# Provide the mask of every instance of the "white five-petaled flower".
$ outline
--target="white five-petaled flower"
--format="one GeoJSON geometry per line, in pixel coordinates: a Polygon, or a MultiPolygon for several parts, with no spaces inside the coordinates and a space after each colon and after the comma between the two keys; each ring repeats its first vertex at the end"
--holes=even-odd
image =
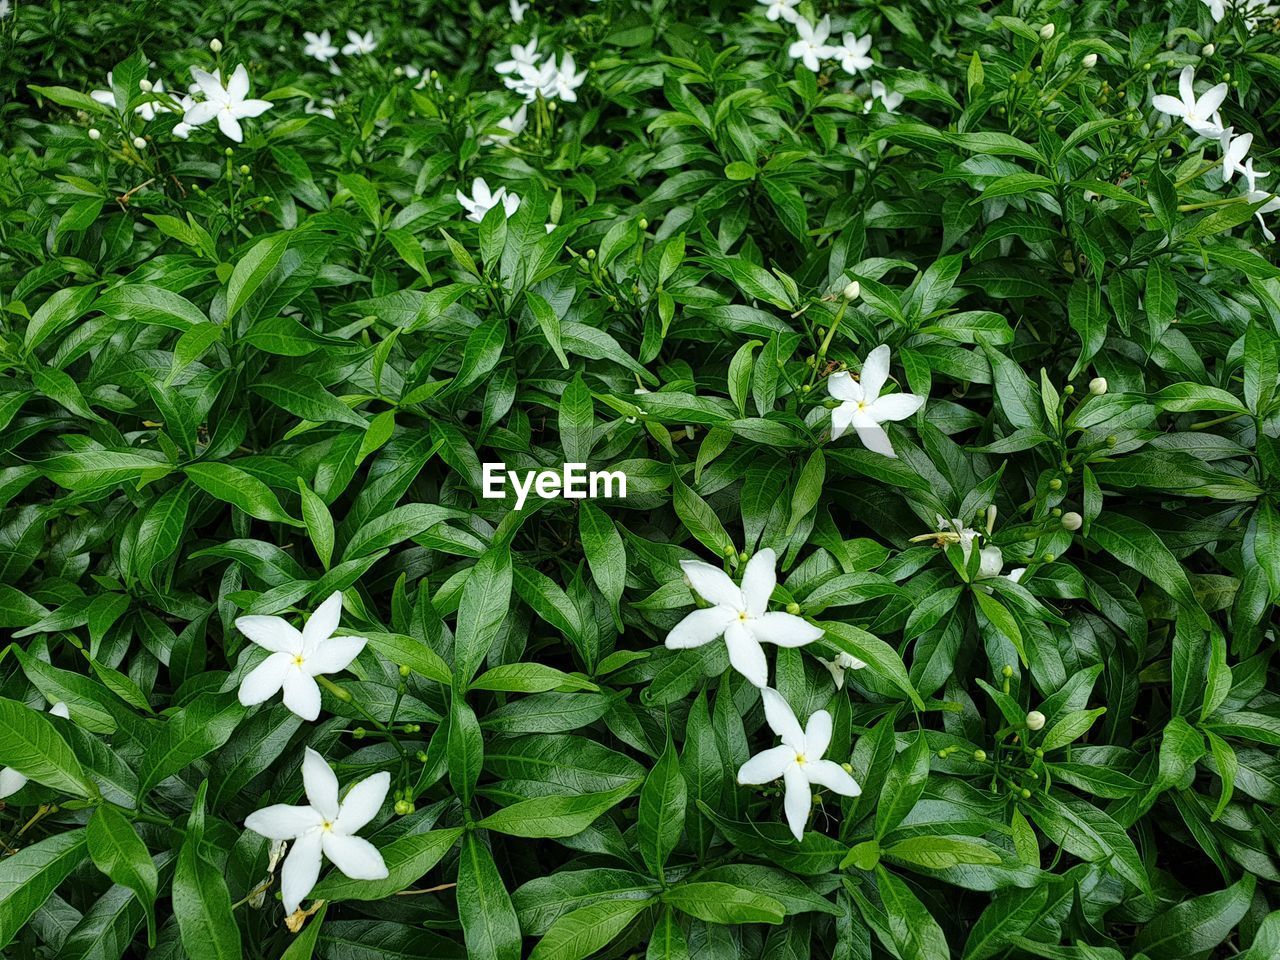
{"type": "Polygon", "coordinates": [[[843,689],[846,670],[862,670],[867,666],[865,662],[841,650],[832,660],[818,658],[830,673],[837,690],[843,689]]]}
{"type": "Polygon", "coordinates": [[[520,108],[513,114],[500,120],[494,125],[504,132],[488,134],[482,138],[482,142],[488,144],[502,143],[510,140],[522,133],[527,128],[527,104],[522,104],[520,108]]]}
{"type": "Polygon", "coordinates": [[[12,11],[10,0],[0,0],[0,20],[8,18],[11,15],[12,11]]]}
{"type": "Polygon", "coordinates": [[[390,785],[390,773],[383,771],[354,784],[340,803],[338,780],[324,757],[307,747],[303,763],[303,779],[308,805],[277,804],[254,812],[244,821],[247,828],[272,841],[294,841],[281,872],[281,893],[286,914],[291,915],[313,888],[318,878],[323,853],[345,876],[360,880],[384,879],[389,875],[382,854],[368,841],[354,835],[375,817],[383,804],[390,785]]]}
{"type": "Polygon", "coordinates": [[[1219,22],[1224,18],[1226,10],[1226,0],[1202,0],[1203,4],[1209,9],[1212,18],[1215,23],[1219,22]]]}
{"type": "Polygon", "coordinates": [[[1244,163],[1252,146],[1253,138],[1253,133],[1245,133],[1238,136],[1234,135],[1233,128],[1228,128],[1222,133],[1220,141],[1223,152],[1223,160],[1222,173],[1224,183],[1229,183],[1236,173],[1241,173],[1245,170],[1244,163]]]}
{"type": "Polygon", "coordinates": [[[358,31],[347,29],[347,36],[348,42],[343,46],[341,51],[344,55],[355,56],[371,54],[379,47],[371,29],[362,35],[358,31]]]}
{"type": "Polygon", "coordinates": [[[1270,172],[1259,172],[1254,170],[1252,157],[1245,162],[1242,170],[1247,186],[1246,199],[1251,204],[1265,202],[1255,213],[1264,234],[1268,242],[1275,242],[1275,235],[1269,228],[1264,219],[1264,214],[1280,210],[1280,196],[1258,188],[1258,181],[1270,176],[1270,172]]]}
{"type": "Polygon", "coordinates": [[[870,85],[871,97],[864,103],[864,113],[869,113],[873,108],[876,100],[880,101],[887,113],[893,114],[905,99],[903,94],[888,89],[881,80],[873,80],[870,85]]]}
{"type": "Polygon", "coordinates": [[[318,717],[321,703],[320,692],[314,677],[344,670],[364,648],[368,640],[360,637],[332,637],[341,618],[342,594],[336,591],[308,618],[302,630],[298,630],[281,617],[253,615],[238,618],[235,622],[237,629],[255,644],[269,651],[270,655],[242,679],[239,689],[239,701],[247,706],[265,702],[283,688],[283,702],[292,712],[306,720],[313,721],[318,717]]]}
{"type": "Polygon", "coordinates": [[[818,710],[810,716],[806,728],[802,729],[791,708],[780,694],[768,687],[761,690],[768,725],[783,743],[757,754],[742,765],[737,774],[739,784],[764,784],[782,778],[785,785],[784,809],[790,831],[800,841],[812,807],[812,784],[825,787],[841,795],[853,797],[862,793],[859,785],[841,765],[823,758],[832,737],[832,718],[826,710],[818,710]]]}
{"type": "Polygon", "coordinates": [[[183,121],[191,127],[196,127],[216,118],[221,132],[230,139],[238,143],[244,138],[239,120],[259,116],[273,106],[269,100],[248,99],[249,87],[249,75],[243,63],[235,69],[225,87],[217,73],[211,74],[199,68],[192,68],[192,76],[205,99],[186,110],[183,121]]]}
{"type": "Polygon", "coordinates": [[[456,198],[467,212],[467,219],[477,223],[481,222],[490,209],[501,204],[508,218],[514,214],[520,205],[520,198],[517,194],[507,191],[505,187],[500,187],[492,193],[486,181],[483,177],[476,177],[472,185],[472,195],[469,197],[460,190],[456,190],[456,198]]]}
{"type": "Polygon", "coordinates": [[[509,10],[512,21],[517,24],[523,23],[524,15],[530,7],[529,3],[521,3],[516,0],[509,0],[509,10]]]}
{"type": "Polygon", "coordinates": [[[799,17],[796,8],[799,4],[799,0],[757,0],[758,3],[766,7],[765,15],[768,20],[775,22],[781,19],[790,23],[795,23],[799,17]]]}
{"type": "Polygon", "coordinates": [[[1179,80],[1179,97],[1163,94],[1156,95],[1152,102],[1154,107],[1162,113],[1179,118],[1196,133],[1202,136],[1216,138],[1222,134],[1221,119],[1215,115],[1229,93],[1228,83],[1219,83],[1197,98],[1194,89],[1194,68],[1188,64],[1181,72],[1179,80]]]}
{"type": "Polygon", "coordinates": [[[843,43],[834,49],[834,55],[846,72],[855,75],[862,71],[869,69],[873,64],[873,60],[867,55],[872,45],[872,39],[870,35],[866,35],[860,38],[851,32],[844,32],[843,37],[843,43]]]}
{"type": "Polygon", "coordinates": [[[723,635],[731,665],[757,687],[764,687],[768,680],[768,665],[761,643],[768,642],[785,647],[800,647],[820,638],[824,632],[798,616],[781,611],[767,612],[767,606],[776,584],[776,554],[770,547],[755,553],[746,566],[740,587],[724,572],[702,561],[680,561],[683,572],[694,590],[714,606],[693,611],[672,629],[664,642],[669,649],[699,648],[723,635]]]}
{"type": "Polygon", "coordinates": [[[513,44],[510,48],[511,56],[509,60],[499,62],[494,68],[497,73],[505,75],[517,73],[524,67],[535,67],[538,59],[537,44],[536,36],[523,46],[513,44]]]}
{"type": "Polygon", "coordinates": [[[831,28],[829,15],[825,17],[814,26],[802,17],[798,17],[795,22],[798,39],[791,44],[788,53],[792,59],[800,59],[806,68],[815,73],[820,70],[821,61],[832,56],[835,49],[827,44],[831,28]]]}
{"type": "MultiPolygon", "coordinates": [[[[28,783],[28,777],[13,768],[0,768],[0,799],[6,798],[20,790],[28,783]]],[[[53,715],[65,719],[69,719],[69,709],[64,702],[60,701],[52,705],[48,712],[53,715]]]]}
{"type": "Polygon", "coordinates": [[[317,34],[306,30],[303,35],[305,40],[304,53],[322,63],[327,63],[339,53],[338,47],[332,43],[330,31],[326,29],[317,34]]]}
{"type": "Polygon", "coordinates": [[[890,357],[890,348],[886,345],[880,345],[871,351],[864,362],[859,380],[854,380],[847,372],[841,371],[828,378],[828,388],[831,395],[842,403],[832,411],[832,440],[839,439],[852,425],[867,448],[890,458],[897,456],[881,423],[904,420],[914,414],[925,404],[925,398],[909,393],[880,394],[888,378],[890,357]]]}

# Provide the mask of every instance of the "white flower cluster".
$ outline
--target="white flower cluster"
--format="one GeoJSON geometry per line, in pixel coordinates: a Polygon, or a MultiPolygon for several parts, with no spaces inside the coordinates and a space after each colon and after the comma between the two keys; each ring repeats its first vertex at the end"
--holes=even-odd
{"type": "Polygon", "coordinates": [[[304,46],[304,54],[330,66],[332,71],[336,66],[333,62],[340,52],[346,56],[364,56],[375,52],[379,46],[371,29],[362,34],[355,30],[347,30],[347,43],[339,50],[331,36],[330,30],[325,29],[318,33],[305,31],[303,35],[306,42],[304,46]]]}
{"type": "Polygon", "coordinates": [[[1280,19],[1280,4],[1259,2],[1259,0],[1201,0],[1208,9],[1215,23],[1221,22],[1229,10],[1239,12],[1247,29],[1254,30],[1267,20],[1280,19]]]}
{"type": "Polygon", "coordinates": [[[511,59],[498,63],[495,67],[496,72],[503,76],[503,82],[507,87],[525,98],[526,102],[532,102],[540,96],[547,100],[560,100],[564,102],[577,102],[576,90],[585,82],[587,70],[578,71],[572,53],[565,52],[558,62],[554,52],[541,58],[537,46],[537,39],[533,38],[525,46],[511,45],[511,59]]]}
{"type": "MultiPolygon", "coordinates": [[[[309,806],[273,805],[248,816],[245,826],[276,843],[294,843],[282,869],[281,890],[285,914],[293,914],[317,882],[323,854],[344,874],[352,879],[375,880],[389,876],[384,860],[372,843],[353,835],[378,814],[390,786],[390,774],[382,771],[355,784],[340,802],[337,778],[319,753],[307,747],[303,762],[303,779],[309,806]]],[[[315,721],[320,715],[321,697],[316,677],[345,670],[364,648],[368,640],[358,637],[332,637],[340,622],[343,595],[336,591],[308,618],[301,631],[279,616],[244,616],[234,622],[239,631],[270,654],[241,680],[238,699],[246,706],[261,704],[283,690],[284,705],[304,720],[315,721]]]]}
{"type": "MultiPolygon", "coordinates": [[[[217,68],[211,73],[197,67],[190,68],[194,82],[189,88],[189,93],[178,99],[164,89],[163,81],[144,79],[139,82],[140,89],[159,99],[150,100],[136,107],[134,111],[146,124],[167,113],[182,113],[182,118],[173,129],[173,135],[186,140],[193,129],[215,119],[224,135],[238,143],[244,139],[240,120],[259,116],[274,105],[270,101],[248,98],[250,82],[245,65],[238,65],[225,85],[217,68]]],[[[113,83],[113,74],[108,72],[106,89],[92,90],[90,95],[93,100],[120,112],[125,110],[126,104],[118,102],[113,83]]],[[[135,145],[145,146],[146,141],[136,137],[135,145]]]]}
{"type": "Polygon", "coordinates": [[[1179,96],[1160,94],[1153,97],[1152,105],[1159,112],[1179,119],[1198,136],[1218,140],[1223,153],[1222,174],[1224,185],[1230,183],[1238,172],[1244,177],[1246,188],[1245,199],[1251,204],[1263,203],[1256,215],[1266,239],[1272,243],[1276,238],[1265,222],[1264,214],[1280,210],[1280,197],[1259,188],[1258,183],[1271,173],[1255,171],[1250,153],[1254,138],[1252,133],[1236,135],[1232,127],[1225,127],[1219,109],[1229,93],[1229,85],[1222,81],[1198,96],[1195,92],[1194,68],[1188,64],[1181,72],[1179,79],[1179,96]]]}
{"type": "MultiPolygon", "coordinates": [[[[691,588],[711,606],[692,611],[671,630],[664,644],[670,649],[697,648],[723,637],[731,666],[762,692],[768,724],[783,743],[754,757],[739,768],[738,781],[743,784],[761,784],[783,778],[786,789],[784,808],[790,830],[799,841],[811,810],[811,784],[819,784],[847,796],[857,796],[861,790],[843,766],[823,758],[831,740],[831,717],[824,709],[814,713],[802,731],[791,707],[777,691],[767,686],[769,666],[761,643],[796,648],[822,638],[824,631],[791,612],[767,610],[776,582],[776,553],[767,547],[754,555],[746,564],[740,586],[721,570],[702,561],[681,561],[681,567],[691,588]]],[[[838,687],[843,686],[844,670],[865,667],[861,661],[842,653],[835,661],[825,662],[838,687]]]]}
{"type": "Polygon", "coordinates": [[[799,59],[809,71],[819,72],[823,60],[838,61],[847,74],[856,75],[873,66],[873,60],[868,56],[872,43],[870,34],[859,37],[854,32],[844,32],[841,44],[828,43],[831,31],[830,16],[825,16],[816,24],[812,24],[796,12],[800,0],[756,0],[766,8],[765,17],[771,21],[783,20],[795,26],[797,38],[791,45],[788,52],[791,59],[799,59]]]}

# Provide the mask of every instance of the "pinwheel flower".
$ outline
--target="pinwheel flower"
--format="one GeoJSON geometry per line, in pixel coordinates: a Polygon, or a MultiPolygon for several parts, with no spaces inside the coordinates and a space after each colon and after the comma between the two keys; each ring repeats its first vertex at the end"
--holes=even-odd
{"type": "Polygon", "coordinates": [[[360,880],[384,879],[389,875],[382,854],[368,841],[354,835],[376,816],[386,797],[391,780],[389,772],[380,772],[354,784],[340,803],[338,780],[324,758],[314,750],[306,747],[303,765],[303,779],[308,805],[277,804],[254,812],[244,821],[247,828],[272,841],[293,841],[281,872],[281,892],[286,915],[292,915],[315,885],[324,855],[348,878],[360,880]]]}
{"type": "Polygon", "coordinates": [[[843,43],[839,46],[834,48],[833,55],[840,63],[842,68],[849,74],[855,75],[862,71],[869,69],[873,64],[873,60],[867,55],[872,44],[872,39],[870,35],[866,35],[860,38],[851,32],[845,32],[843,36],[843,43]]]}
{"type": "Polygon", "coordinates": [[[306,30],[303,35],[306,42],[303,53],[312,57],[322,63],[326,63],[333,59],[339,52],[338,47],[332,43],[330,31],[326,29],[317,34],[306,30]]]}
{"type": "Polygon", "coordinates": [[[800,59],[808,70],[817,73],[820,69],[821,61],[831,57],[836,49],[826,44],[831,28],[829,15],[825,17],[814,26],[804,18],[798,17],[795,22],[798,39],[791,44],[788,52],[791,59],[800,59]]]}
{"type": "Polygon", "coordinates": [[[880,394],[889,373],[890,349],[886,344],[873,349],[864,362],[859,381],[843,370],[828,378],[828,388],[831,395],[842,403],[832,410],[832,440],[838,439],[852,426],[865,446],[875,452],[894,459],[897,455],[881,423],[908,419],[924,405],[926,398],[907,393],[880,394]]]}
{"type": "Polygon", "coordinates": [[[523,23],[524,17],[530,6],[530,3],[521,3],[516,0],[509,0],[509,11],[512,21],[517,24],[523,23]]]}
{"type": "Polygon", "coordinates": [[[192,75],[205,100],[196,103],[187,110],[182,121],[190,127],[198,127],[216,118],[221,132],[230,139],[238,143],[244,140],[240,120],[259,116],[273,106],[270,101],[255,99],[247,99],[250,85],[248,72],[242,63],[236,68],[225,87],[217,73],[211,74],[199,68],[192,68],[192,75]]]}
{"type": "Polygon", "coordinates": [[[768,679],[768,665],[761,643],[768,642],[785,647],[800,647],[820,638],[824,632],[798,616],[781,611],[767,612],[768,602],[776,584],[776,554],[767,547],[755,554],[747,564],[740,587],[722,571],[702,561],[681,561],[681,566],[693,589],[714,606],[693,611],[672,629],[664,642],[669,649],[697,648],[723,636],[732,666],[757,687],[765,687],[768,679]]]}
{"type": "Polygon", "coordinates": [[[816,784],[842,795],[853,797],[862,793],[859,785],[841,765],[823,758],[832,737],[832,718],[826,710],[819,710],[811,715],[806,728],[802,729],[790,706],[775,690],[766,687],[761,690],[768,725],[781,740],[782,744],[753,756],[738,770],[737,779],[740,784],[760,785],[783,778],[785,786],[784,810],[789,827],[797,840],[801,840],[812,806],[812,786],[816,784]]]}
{"type": "Polygon", "coordinates": [[[360,56],[373,53],[377,49],[378,45],[371,30],[366,32],[363,36],[356,31],[348,29],[347,34],[348,42],[343,46],[341,51],[344,55],[353,56],[360,56]]]}
{"type": "Polygon", "coordinates": [[[492,193],[485,179],[477,176],[472,185],[472,195],[469,197],[460,190],[456,190],[456,198],[467,212],[467,219],[477,223],[481,222],[490,209],[501,204],[508,218],[514,214],[519,207],[520,198],[517,194],[507,191],[505,187],[500,187],[492,193]]]}
{"type": "Polygon", "coordinates": [[[339,624],[342,607],[342,594],[336,591],[309,617],[301,632],[279,616],[244,616],[235,621],[236,628],[255,644],[269,651],[270,655],[242,679],[239,689],[239,701],[246,706],[258,704],[270,699],[283,688],[283,703],[294,713],[305,720],[314,721],[319,715],[321,700],[315,677],[343,671],[365,647],[367,640],[361,637],[332,637],[339,624]]]}
{"type": "Polygon", "coordinates": [[[837,690],[843,689],[845,674],[848,670],[861,670],[867,666],[865,662],[841,650],[832,660],[818,658],[830,673],[837,690]]]}
{"type": "Polygon", "coordinates": [[[1229,87],[1227,83],[1219,83],[1197,98],[1194,91],[1194,68],[1188,64],[1181,72],[1179,80],[1179,97],[1163,94],[1156,95],[1151,103],[1160,112],[1180,119],[1198,135],[1213,138],[1221,136],[1223,129],[1217,111],[1228,95],[1229,87]]]}
{"type": "MultiPolygon", "coordinates": [[[[11,768],[0,768],[0,799],[4,799],[22,789],[29,781],[25,775],[11,768]]],[[[69,710],[66,704],[60,701],[52,705],[48,712],[53,715],[65,719],[69,719],[69,710]]]]}

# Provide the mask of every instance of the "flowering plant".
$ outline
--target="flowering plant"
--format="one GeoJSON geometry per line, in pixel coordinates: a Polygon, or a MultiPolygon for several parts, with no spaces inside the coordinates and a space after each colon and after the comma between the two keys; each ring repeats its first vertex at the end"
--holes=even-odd
{"type": "Polygon", "coordinates": [[[1275,651],[1280,580],[1280,268],[1275,259],[1280,23],[1274,4],[1240,1],[823,3],[777,0],[678,6],[652,0],[218,4],[0,0],[0,822],[0,955],[7,960],[305,960],[522,959],[1270,960],[1280,955],[1280,696],[1275,651]]]}

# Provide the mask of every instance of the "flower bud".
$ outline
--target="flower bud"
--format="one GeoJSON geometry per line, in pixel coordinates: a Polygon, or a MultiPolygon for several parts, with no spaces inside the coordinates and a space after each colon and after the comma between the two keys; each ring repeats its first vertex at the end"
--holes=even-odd
{"type": "Polygon", "coordinates": [[[1061,519],[1061,523],[1064,529],[1071,531],[1075,531],[1080,529],[1083,523],[1082,516],[1076,512],[1072,511],[1064,514],[1061,519]]]}
{"type": "Polygon", "coordinates": [[[152,92],[153,88],[152,82],[145,78],[144,78],[139,81],[139,87],[142,92],[152,92]]]}
{"type": "Polygon", "coordinates": [[[1049,483],[1049,488],[1055,491],[1060,490],[1062,486],[1062,481],[1058,478],[1052,478],[1049,483]]]}
{"type": "Polygon", "coordinates": [[[1033,731],[1037,731],[1041,729],[1045,726],[1046,720],[1044,714],[1039,711],[1033,710],[1028,713],[1025,720],[1027,728],[1033,731]]]}
{"type": "Polygon", "coordinates": [[[424,764],[428,762],[429,758],[427,752],[420,750],[416,753],[415,757],[419,762],[424,764]]]}
{"type": "Polygon", "coordinates": [[[147,146],[147,142],[142,136],[136,136],[132,142],[134,147],[139,150],[144,150],[147,146]]]}
{"type": "Polygon", "coordinates": [[[250,173],[250,168],[248,164],[243,164],[239,167],[239,171],[242,175],[246,175],[250,173]]]}
{"type": "Polygon", "coordinates": [[[1006,664],[1002,669],[1001,673],[1003,677],[1008,678],[1012,677],[1013,673],[1013,669],[1011,665],[1006,664]]]}
{"type": "Polygon", "coordinates": [[[649,226],[649,222],[646,217],[639,220],[639,226],[641,230],[647,230],[649,226]]]}
{"type": "Polygon", "coordinates": [[[794,616],[799,615],[801,611],[801,608],[799,604],[793,601],[786,606],[786,612],[794,616]]]}
{"type": "Polygon", "coordinates": [[[1031,791],[1026,788],[1022,788],[1019,794],[1022,799],[1029,799],[1031,796],[1031,791]]]}
{"type": "Polygon", "coordinates": [[[1105,377],[1096,377],[1089,382],[1089,391],[1091,395],[1097,396],[1104,395],[1108,389],[1108,383],[1105,377]]]}
{"type": "Polygon", "coordinates": [[[357,727],[352,731],[354,739],[363,739],[366,735],[367,731],[362,727],[357,727]]]}
{"type": "Polygon", "coordinates": [[[92,128],[88,130],[88,135],[90,139],[96,141],[101,138],[101,133],[97,128],[92,128]]]}
{"type": "Polygon", "coordinates": [[[987,755],[985,751],[981,749],[974,750],[973,759],[978,762],[985,762],[987,759],[987,755]]]}
{"type": "Polygon", "coordinates": [[[853,768],[851,764],[846,762],[841,764],[842,769],[844,769],[846,773],[853,774],[853,768]]]}
{"type": "Polygon", "coordinates": [[[1208,43],[1202,48],[1201,55],[1207,57],[1212,56],[1216,51],[1216,45],[1213,43],[1208,43]]]}
{"type": "Polygon", "coordinates": [[[400,800],[395,803],[394,809],[396,814],[403,816],[410,814],[414,811],[414,806],[412,802],[407,800],[400,800]]]}
{"type": "Polygon", "coordinates": [[[411,672],[411,668],[407,665],[400,665],[398,669],[401,677],[406,677],[410,676],[411,672]]]}
{"type": "Polygon", "coordinates": [[[845,286],[842,292],[843,297],[847,300],[852,301],[859,298],[861,290],[859,281],[854,280],[845,286]]]}
{"type": "Polygon", "coordinates": [[[1056,32],[1056,26],[1051,22],[1042,26],[1039,31],[1039,35],[1042,40],[1047,41],[1052,39],[1056,32]]]}
{"type": "Polygon", "coordinates": [[[1074,394],[1075,390],[1073,385],[1068,385],[1064,387],[1063,392],[1066,396],[1070,396],[1074,394]]]}
{"type": "Polygon", "coordinates": [[[209,46],[212,52],[216,54],[221,52],[223,48],[222,40],[215,38],[210,41],[209,46]]]}
{"type": "Polygon", "coordinates": [[[1098,59],[1098,55],[1094,53],[1091,53],[1084,56],[1081,61],[1081,65],[1086,69],[1092,69],[1097,63],[1098,59]]]}
{"type": "Polygon", "coordinates": [[[233,148],[227,146],[224,150],[224,155],[227,157],[231,157],[234,153],[233,148]]]}

